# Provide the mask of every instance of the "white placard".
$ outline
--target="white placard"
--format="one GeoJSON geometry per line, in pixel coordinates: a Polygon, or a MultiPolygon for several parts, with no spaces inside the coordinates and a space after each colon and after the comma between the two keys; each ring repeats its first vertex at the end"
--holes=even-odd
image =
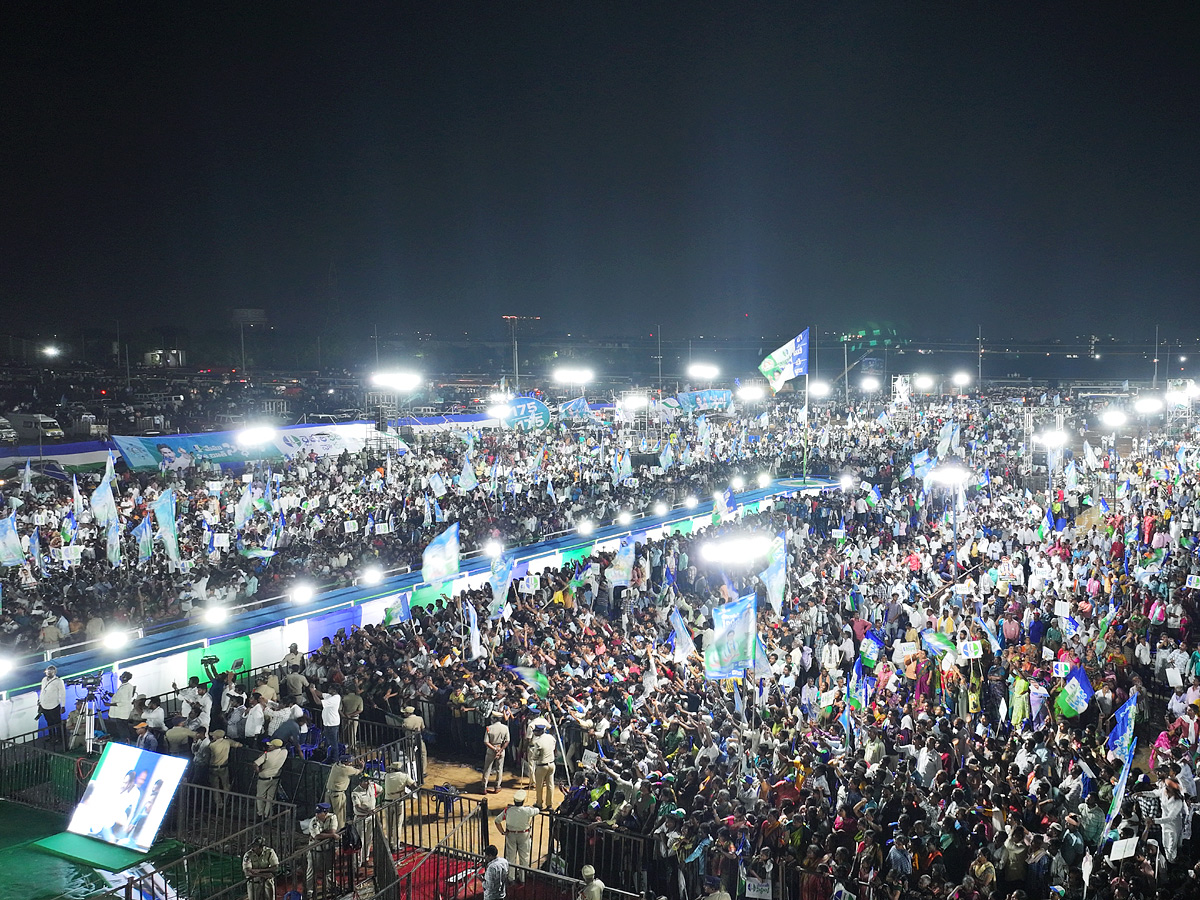
{"type": "Polygon", "coordinates": [[[918,646],[917,642],[899,642],[896,646],[896,656],[902,660],[918,652],[918,646]]]}
{"type": "Polygon", "coordinates": [[[390,523],[382,522],[384,523],[376,523],[375,528],[375,535],[385,535],[393,533],[390,523]]]}
{"type": "Polygon", "coordinates": [[[206,488],[213,493],[219,494],[223,488],[223,481],[206,481],[206,488]]]}
{"type": "Polygon", "coordinates": [[[900,687],[900,679],[899,674],[893,671],[890,676],[885,689],[888,691],[895,692],[900,687]]]}
{"type": "Polygon", "coordinates": [[[745,879],[745,895],[748,900],[771,900],[772,896],[772,887],[770,881],[747,876],[745,879]]]}
{"type": "Polygon", "coordinates": [[[845,530],[840,528],[831,530],[831,535],[834,540],[840,540],[845,538],[845,530]]]}
{"type": "Polygon", "coordinates": [[[1133,856],[1136,852],[1137,846],[1139,839],[1135,837],[1114,841],[1109,859],[1115,862],[1133,856]]]}
{"type": "Polygon", "coordinates": [[[245,484],[249,484],[253,482],[253,473],[246,473],[241,476],[241,481],[245,484]]]}
{"type": "Polygon", "coordinates": [[[1186,588],[1191,589],[1200,589],[1200,575],[1188,575],[1186,581],[1186,588]]]}
{"type": "Polygon", "coordinates": [[[359,529],[359,523],[355,520],[348,520],[344,522],[344,533],[356,533],[359,529]]]}
{"type": "Polygon", "coordinates": [[[230,545],[230,535],[225,533],[213,533],[213,543],[214,549],[227,549],[230,545]]]}
{"type": "Polygon", "coordinates": [[[539,589],[540,579],[536,576],[526,575],[521,581],[520,592],[524,594],[533,594],[539,589]]]}
{"type": "Polygon", "coordinates": [[[983,654],[981,641],[963,641],[958,644],[958,651],[961,656],[968,659],[977,659],[981,658],[983,654]]]}
{"type": "Polygon", "coordinates": [[[1052,648],[1048,647],[1043,647],[1042,652],[1042,659],[1047,661],[1051,661],[1055,659],[1055,654],[1052,648]]]}
{"type": "Polygon", "coordinates": [[[1170,667],[1166,669],[1166,673],[1168,684],[1172,687],[1181,687],[1183,683],[1180,671],[1176,668],[1170,667]]]}
{"type": "Polygon", "coordinates": [[[967,595],[972,592],[970,585],[962,583],[956,583],[953,587],[953,593],[957,595],[967,595]]]}
{"type": "Polygon", "coordinates": [[[1066,678],[1071,673],[1071,666],[1069,662],[1055,661],[1052,666],[1053,676],[1061,678],[1066,678]]]}
{"type": "Polygon", "coordinates": [[[581,764],[582,768],[591,770],[595,770],[599,759],[599,755],[596,751],[584,750],[582,755],[581,764]]]}
{"type": "Polygon", "coordinates": [[[277,483],[282,483],[284,479],[283,473],[275,472],[273,475],[273,480],[277,483]]]}
{"type": "Polygon", "coordinates": [[[1054,606],[1054,615],[1061,617],[1066,618],[1071,616],[1071,605],[1070,601],[1064,600],[1056,600],[1054,606]]]}
{"type": "Polygon", "coordinates": [[[837,692],[836,689],[820,693],[819,705],[822,709],[827,708],[832,706],[835,700],[837,692]]]}
{"type": "Polygon", "coordinates": [[[807,573],[799,579],[799,585],[806,590],[816,583],[816,576],[811,573],[807,573]]]}

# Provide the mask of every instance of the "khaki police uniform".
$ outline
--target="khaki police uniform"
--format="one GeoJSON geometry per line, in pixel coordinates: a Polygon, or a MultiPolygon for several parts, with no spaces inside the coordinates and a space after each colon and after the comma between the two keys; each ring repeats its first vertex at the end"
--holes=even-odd
{"type": "Polygon", "coordinates": [[[257,769],[256,807],[259,818],[266,818],[271,814],[281,772],[288,757],[287,751],[280,746],[270,746],[277,742],[271,741],[267,750],[254,762],[257,769]]]}
{"type": "Polygon", "coordinates": [[[418,736],[417,744],[420,758],[420,765],[419,772],[422,778],[427,770],[427,748],[423,736],[425,725],[423,718],[416,714],[415,707],[404,707],[405,718],[401,722],[401,727],[406,731],[418,736]]]}
{"type": "MultiPolygon", "coordinates": [[[[531,863],[532,835],[533,823],[540,811],[536,806],[525,805],[525,792],[521,791],[514,795],[514,802],[495,817],[496,824],[505,831],[504,854],[509,863],[529,868],[531,863]]],[[[519,881],[524,881],[524,873],[510,870],[510,879],[514,878],[519,881]]]]}
{"type": "Polygon", "coordinates": [[[247,893],[247,900],[276,900],[276,885],[274,876],[251,875],[251,870],[262,869],[278,869],[280,863],[276,851],[264,845],[260,848],[253,847],[244,854],[242,860],[243,872],[246,879],[247,893]]]}
{"type": "Polygon", "coordinates": [[[553,809],[553,791],[556,747],[554,738],[548,731],[540,730],[530,742],[529,751],[530,762],[533,772],[537,806],[546,809],[553,809]]]}
{"type": "Polygon", "coordinates": [[[332,812],[339,822],[346,822],[346,793],[350,786],[352,777],[361,774],[362,770],[346,763],[338,762],[332,765],[327,780],[325,798],[325,802],[330,803],[332,812]]]}
{"type": "Polygon", "coordinates": [[[216,796],[218,809],[223,809],[225,800],[224,793],[228,793],[231,788],[229,765],[230,750],[234,747],[242,747],[243,745],[226,737],[224,731],[218,729],[212,733],[212,738],[208,746],[210,762],[209,766],[211,787],[221,792],[216,796]]]}
{"type": "Polygon", "coordinates": [[[505,759],[507,747],[510,741],[510,732],[508,726],[503,722],[498,720],[492,722],[485,731],[485,763],[483,771],[483,789],[487,792],[491,775],[494,768],[498,769],[496,786],[497,790],[503,786],[505,759]]]}

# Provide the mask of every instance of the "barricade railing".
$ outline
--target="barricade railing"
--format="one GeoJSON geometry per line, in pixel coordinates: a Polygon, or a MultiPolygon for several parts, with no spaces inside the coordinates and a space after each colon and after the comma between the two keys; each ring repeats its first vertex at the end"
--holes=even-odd
{"type": "Polygon", "coordinates": [[[7,742],[0,749],[0,797],[41,809],[65,813],[70,812],[78,802],[91,771],[88,760],[53,751],[30,742],[15,743],[7,742]]]}
{"type": "MultiPolygon", "coordinates": [[[[224,791],[210,787],[185,782],[181,784],[164,819],[164,828],[160,835],[170,837],[190,846],[209,847],[226,847],[230,845],[229,835],[248,834],[252,838],[261,833],[266,841],[280,853],[289,853],[294,849],[298,824],[297,805],[276,800],[268,818],[260,818],[257,812],[257,798],[251,795],[224,791]]],[[[243,847],[234,849],[239,856],[244,851],[243,847]]]]}
{"type": "Polygon", "coordinates": [[[652,886],[646,882],[656,859],[655,839],[651,836],[600,826],[550,812],[543,812],[534,820],[534,845],[542,847],[543,860],[553,856],[555,865],[567,872],[579,872],[584,865],[591,865],[599,878],[607,884],[619,884],[640,893],[652,886]]]}

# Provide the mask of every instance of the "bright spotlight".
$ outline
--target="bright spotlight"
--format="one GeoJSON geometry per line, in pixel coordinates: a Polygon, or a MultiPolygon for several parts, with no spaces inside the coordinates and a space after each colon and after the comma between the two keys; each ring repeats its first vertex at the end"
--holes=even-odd
{"type": "Polygon", "coordinates": [[[764,472],[757,475],[757,483],[760,488],[765,488],[771,483],[771,478],[769,474],[764,472]]]}
{"type": "Polygon", "coordinates": [[[14,667],[10,659],[0,658],[0,678],[10,673],[14,667]]]}
{"type": "Polygon", "coordinates": [[[276,435],[276,429],[270,426],[252,426],[240,430],[236,436],[238,444],[247,447],[261,446],[272,441],[276,435]]]}
{"type": "Polygon", "coordinates": [[[719,491],[715,491],[712,495],[713,502],[720,504],[723,500],[724,496],[723,492],[719,491]]]}
{"type": "Polygon", "coordinates": [[[493,539],[487,541],[484,545],[483,549],[486,556],[493,559],[498,558],[503,554],[503,544],[497,540],[493,539]]]}
{"type": "Polygon", "coordinates": [[[765,390],[759,385],[751,384],[742,386],[737,390],[737,397],[744,402],[756,402],[762,400],[765,396],[765,390]]]}
{"type": "Polygon", "coordinates": [[[488,416],[491,418],[502,420],[508,418],[511,413],[511,407],[505,404],[497,404],[488,407],[486,411],[488,416]]]}
{"type": "Polygon", "coordinates": [[[62,351],[57,346],[49,345],[42,349],[42,353],[46,356],[52,358],[59,356],[62,351]]]}
{"type": "Polygon", "coordinates": [[[291,591],[291,599],[298,604],[305,604],[311,601],[315,594],[313,587],[307,584],[300,584],[293,587],[291,591]]]}
{"type": "Polygon", "coordinates": [[[592,534],[594,530],[594,525],[592,521],[584,519],[580,521],[577,526],[577,532],[581,535],[586,536],[592,534]]]}
{"type": "Polygon", "coordinates": [[[1150,415],[1159,412],[1163,409],[1163,401],[1159,398],[1151,396],[1140,397],[1135,403],[1134,406],[1136,412],[1143,415],[1150,415]]]}
{"type": "Polygon", "coordinates": [[[873,376],[865,376],[860,383],[860,389],[866,393],[872,393],[878,391],[881,385],[879,379],[873,376]]]}
{"type": "Polygon", "coordinates": [[[1103,412],[1101,416],[1101,421],[1106,427],[1114,429],[1119,428],[1125,425],[1127,421],[1127,416],[1122,410],[1116,409],[1108,409],[1103,412]]]}
{"type": "Polygon", "coordinates": [[[912,384],[917,390],[924,391],[928,391],[932,389],[934,385],[934,379],[928,375],[923,374],[914,376],[912,384]]]}
{"type": "Polygon", "coordinates": [[[854,477],[848,474],[843,474],[839,479],[839,485],[843,491],[848,491],[852,489],[854,485],[854,477]]]}
{"type": "Polygon", "coordinates": [[[653,507],[653,512],[655,516],[660,517],[665,516],[669,510],[667,504],[662,501],[657,501],[653,507]]]}
{"type": "Polygon", "coordinates": [[[225,622],[228,618],[228,612],[224,607],[218,606],[207,607],[204,613],[204,620],[210,624],[219,624],[225,622]]]}
{"type": "Polygon", "coordinates": [[[592,370],[587,368],[561,367],[554,371],[553,375],[556,382],[567,384],[582,385],[590,382],[594,379],[594,374],[592,370]]]}
{"type": "Polygon", "coordinates": [[[966,372],[961,371],[956,373],[952,376],[952,380],[955,386],[962,388],[969,384],[971,380],[971,376],[966,372]]]}
{"type": "Polygon", "coordinates": [[[624,409],[629,410],[646,408],[650,402],[647,395],[637,394],[622,397],[620,401],[620,406],[624,409]]]}
{"type": "Polygon", "coordinates": [[[1067,443],[1068,437],[1064,431],[1052,430],[1043,433],[1035,438],[1048,449],[1057,449],[1063,446],[1067,443]]]}
{"type": "Polygon", "coordinates": [[[494,404],[504,404],[512,399],[512,395],[505,392],[493,392],[488,395],[488,402],[494,404]]]}
{"type": "Polygon", "coordinates": [[[704,363],[693,363],[687,368],[687,373],[690,378],[707,381],[711,381],[717,378],[719,374],[719,368],[715,365],[704,363]]]}
{"type": "Polygon", "coordinates": [[[108,649],[113,650],[123,648],[129,642],[129,636],[127,632],[121,631],[112,631],[105,634],[102,640],[103,646],[108,649]]]}
{"type": "Polygon", "coordinates": [[[625,526],[629,525],[632,521],[632,516],[630,512],[626,510],[622,510],[617,517],[618,524],[625,526]]]}
{"type": "Polygon", "coordinates": [[[694,496],[688,496],[684,502],[684,506],[689,509],[693,509],[697,507],[698,503],[698,499],[694,496]]]}
{"type": "Polygon", "coordinates": [[[382,372],[373,374],[371,381],[375,386],[389,389],[401,393],[408,393],[414,391],[420,386],[422,379],[420,374],[409,372],[382,372]]]}
{"type": "Polygon", "coordinates": [[[382,568],[376,565],[371,565],[366,568],[360,576],[360,580],[363,584],[371,586],[381,583],[384,574],[382,568]]]}
{"type": "Polygon", "coordinates": [[[929,477],[942,484],[953,487],[959,486],[965,484],[970,475],[969,471],[959,466],[948,465],[933,469],[930,473],[929,477]]]}
{"type": "Polygon", "coordinates": [[[819,398],[828,395],[830,391],[830,387],[828,383],[821,381],[812,381],[808,387],[808,392],[812,397],[819,398]]]}
{"type": "Polygon", "coordinates": [[[748,562],[767,554],[771,547],[771,538],[764,535],[755,535],[750,537],[731,538],[706,544],[701,547],[701,555],[706,561],[718,563],[731,563],[748,562]]]}
{"type": "Polygon", "coordinates": [[[745,486],[745,479],[740,475],[736,475],[730,480],[730,485],[734,491],[741,491],[745,486]]]}

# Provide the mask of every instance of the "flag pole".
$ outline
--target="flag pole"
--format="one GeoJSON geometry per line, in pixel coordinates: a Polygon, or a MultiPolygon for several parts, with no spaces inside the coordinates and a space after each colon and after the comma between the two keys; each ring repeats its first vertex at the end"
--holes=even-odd
{"type": "Polygon", "coordinates": [[[811,415],[811,411],[809,408],[809,376],[806,370],[805,379],[805,395],[804,402],[805,420],[803,424],[804,446],[804,453],[803,468],[802,473],[803,477],[807,482],[808,472],[809,438],[809,422],[811,415]]]}

